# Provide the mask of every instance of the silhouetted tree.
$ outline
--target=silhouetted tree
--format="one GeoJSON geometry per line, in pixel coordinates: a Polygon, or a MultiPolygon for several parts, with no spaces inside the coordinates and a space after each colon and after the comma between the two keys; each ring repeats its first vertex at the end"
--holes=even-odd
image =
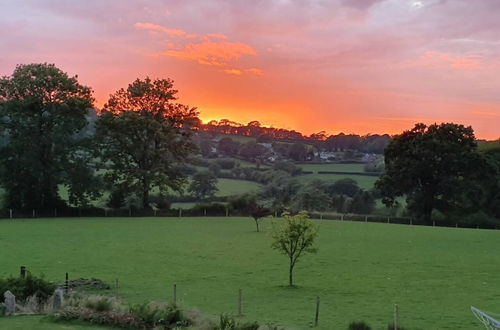
{"type": "Polygon", "coordinates": [[[92,93],[91,89],[78,83],[77,76],[71,77],[51,64],[29,64],[17,66],[11,76],[0,78],[0,130],[5,139],[0,151],[1,182],[5,191],[5,207],[14,208],[53,208],[64,204],[58,193],[59,185],[66,185],[69,189],[71,202],[78,205],[86,205],[88,201],[98,195],[98,190],[91,182],[94,177],[92,169],[89,165],[91,158],[90,146],[83,132],[88,124],[86,116],[93,103],[92,93]],[[81,185],[83,176],[88,180],[87,185],[81,185]]]}
{"type": "Polygon", "coordinates": [[[125,89],[121,89],[112,95],[104,108],[96,127],[97,140],[99,144],[100,158],[109,170],[105,177],[121,190],[138,196],[144,209],[149,206],[150,191],[154,187],[158,188],[161,194],[166,194],[169,188],[180,192],[186,180],[180,169],[190,155],[196,151],[196,147],[191,138],[192,132],[189,125],[198,114],[195,109],[175,102],[177,90],[173,89],[173,81],[169,79],[152,80],[148,78],[143,80],[137,79],[125,89]]]}
{"type": "MultiPolygon", "coordinates": [[[[476,152],[477,146],[472,128],[450,123],[427,125],[417,123],[414,128],[399,135],[395,136],[385,151],[385,174],[376,182],[376,186],[381,192],[384,197],[384,203],[389,206],[395,202],[396,197],[406,195],[408,208],[414,215],[430,224],[433,210],[438,210],[443,213],[447,213],[455,208],[460,209],[466,205],[464,198],[472,188],[476,199],[483,199],[481,188],[476,185],[475,180],[484,167],[480,155],[476,152]]],[[[474,208],[473,204],[468,207],[474,208]]]]}

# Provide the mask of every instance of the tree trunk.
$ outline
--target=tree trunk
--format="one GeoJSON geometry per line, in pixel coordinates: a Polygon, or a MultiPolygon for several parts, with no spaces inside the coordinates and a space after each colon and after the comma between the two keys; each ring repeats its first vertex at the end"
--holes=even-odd
{"type": "Polygon", "coordinates": [[[143,177],[143,182],[142,201],[143,207],[145,210],[148,206],[149,200],[149,186],[148,181],[146,177],[143,177]]]}
{"type": "Polygon", "coordinates": [[[259,231],[259,225],[258,220],[254,219],[254,220],[256,224],[256,227],[258,233],[259,231]]]}
{"type": "Polygon", "coordinates": [[[290,261],[289,274],[289,286],[292,287],[293,285],[293,271],[294,265],[292,261],[290,261]]]}

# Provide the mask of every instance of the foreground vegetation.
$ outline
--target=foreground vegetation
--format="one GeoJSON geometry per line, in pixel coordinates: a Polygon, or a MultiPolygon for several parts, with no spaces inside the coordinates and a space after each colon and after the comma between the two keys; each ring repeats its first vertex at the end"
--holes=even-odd
{"type": "MultiPolygon", "coordinates": [[[[468,308],[472,305],[496,312],[500,285],[498,278],[498,264],[500,260],[497,251],[500,232],[496,231],[328,221],[319,221],[318,253],[307,257],[297,264],[294,275],[296,288],[288,288],[288,267],[286,259],[271,249],[270,219],[261,224],[262,233],[256,233],[253,221],[247,218],[105,218],[8,220],[0,220],[0,250],[9,252],[0,254],[0,277],[17,274],[22,264],[35,274],[43,273],[47,279],[62,282],[67,271],[71,277],[97,277],[109,283],[119,280],[119,287],[109,291],[109,295],[116,295],[134,304],[152,300],[168,300],[172,298],[172,284],[177,283],[177,299],[182,305],[199,308],[204,313],[216,316],[223,312],[237,313],[238,289],[243,289],[243,313],[247,318],[264,324],[271,321],[297,329],[308,328],[313,322],[316,295],[321,298],[320,329],[346,329],[350,322],[363,319],[375,329],[385,328],[391,320],[393,305],[399,304],[402,325],[410,329],[481,329],[468,308]]],[[[44,329],[46,322],[39,323],[39,318],[24,317],[12,319],[0,319],[0,328],[30,328],[44,329]]],[[[47,329],[58,329],[49,323],[47,329]]],[[[85,329],[79,325],[73,329],[85,329]]]]}

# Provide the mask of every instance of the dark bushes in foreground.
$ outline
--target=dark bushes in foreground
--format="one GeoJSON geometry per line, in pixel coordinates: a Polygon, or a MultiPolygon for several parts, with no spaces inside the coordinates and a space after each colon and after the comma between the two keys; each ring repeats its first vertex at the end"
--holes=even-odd
{"type": "MultiPolygon", "coordinates": [[[[245,322],[237,321],[234,317],[224,314],[221,315],[219,321],[215,322],[203,316],[197,311],[184,310],[175,304],[171,304],[159,302],[150,302],[128,307],[115,297],[111,297],[98,295],[84,295],[76,294],[68,299],[63,309],[53,314],[52,318],[57,321],[63,321],[78,320],[95,324],[116,327],[138,329],[183,329],[226,330],[258,330],[260,325],[256,322],[245,322]]],[[[276,328],[267,327],[271,330],[276,328]]]]}
{"type": "Polygon", "coordinates": [[[18,300],[22,302],[31,297],[36,295],[38,302],[42,303],[46,302],[48,298],[52,295],[56,287],[55,284],[46,280],[41,276],[37,277],[29,274],[25,278],[19,277],[9,277],[5,279],[0,279],[0,293],[2,294],[7,290],[11,291],[18,300]]]}
{"type": "Polygon", "coordinates": [[[369,325],[364,322],[360,321],[362,322],[351,322],[348,327],[348,330],[370,330],[372,329],[369,325]]]}

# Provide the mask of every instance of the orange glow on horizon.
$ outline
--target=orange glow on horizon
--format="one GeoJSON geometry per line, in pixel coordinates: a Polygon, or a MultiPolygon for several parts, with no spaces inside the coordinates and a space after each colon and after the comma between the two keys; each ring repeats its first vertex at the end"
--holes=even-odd
{"type": "Polygon", "coordinates": [[[353,0],[329,1],[268,1],[264,11],[257,3],[242,1],[149,1],[123,3],[88,0],[77,6],[61,1],[39,0],[20,5],[16,1],[5,3],[0,14],[0,47],[9,51],[0,53],[0,76],[12,74],[16,64],[39,62],[53,63],[71,75],[78,74],[80,82],[94,88],[97,108],[101,108],[111,94],[138,78],[172,78],[179,93],[179,102],[199,108],[202,120],[227,119],[243,123],[256,120],[264,125],[295,130],[306,135],[322,131],[332,135],[340,132],[359,134],[396,134],[411,128],[418,122],[427,123],[454,122],[473,127],[477,138],[494,140],[500,138],[500,44],[498,15],[500,6],[493,1],[417,1],[353,0]]]}

